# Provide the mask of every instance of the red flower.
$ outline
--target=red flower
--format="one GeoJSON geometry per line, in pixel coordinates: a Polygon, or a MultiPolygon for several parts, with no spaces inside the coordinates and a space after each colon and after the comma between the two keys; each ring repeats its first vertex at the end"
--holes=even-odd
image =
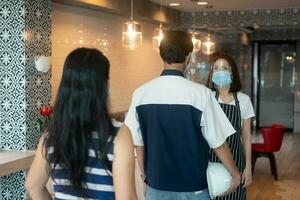
{"type": "Polygon", "coordinates": [[[41,132],[45,132],[49,127],[52,115],[50,114],[54,111],[53,110],[51,106],[47,107],[45,107],[40,109],[39,112],[41,116],[41,117],[38,118],[39,127],[39,131],[41,132]]]}
{"type": "Polygon", "coordinates": [[[44,117],[49,117],[52,112],[53,111],[51,107],[44,107],[46,108],[41,108],[40,110],[40,114],[44,117]]]}

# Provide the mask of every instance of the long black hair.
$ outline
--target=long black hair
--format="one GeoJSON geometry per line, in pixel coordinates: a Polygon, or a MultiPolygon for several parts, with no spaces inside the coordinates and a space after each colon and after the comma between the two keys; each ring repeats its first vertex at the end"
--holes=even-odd
{"type": "Polygon", "coordinates": [[[48,162],[54,164],[54,167],[50,167],[50,170],[59,165],[68,170],[71,184],[80,192],[83,188],[82,182],[84,175],[84,169],[87,161],[89,148],[92,135],[96,134],[96,140],[92,139],[92,145],[101,163],[110,171],[112,167],[107,157],[108,140],[115,138],[115,131],[110,119],[107,107],[108,95],[108,89],[109,69],[110,65],[108,60],[101,52],[96,49],[83,48],[79,48],[72,51],[67,57],[65,61],[62,77],[53,111],[53,117],[47,134],[44,143],[46,152],[46,156],[50,147],[54,149],[54,153],[50,156],[46,158],[48,162]]]}

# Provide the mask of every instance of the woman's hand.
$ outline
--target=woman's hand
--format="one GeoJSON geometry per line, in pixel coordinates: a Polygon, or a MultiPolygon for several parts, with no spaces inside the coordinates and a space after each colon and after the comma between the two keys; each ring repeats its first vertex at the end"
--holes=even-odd
{"type": "Polygon", "coordinates": [[[246,167],[243,172],[242,175],[242,180],[243,188],[247,187],[248,186],[252,183],[252,174],[251,167],[246,167]]]}

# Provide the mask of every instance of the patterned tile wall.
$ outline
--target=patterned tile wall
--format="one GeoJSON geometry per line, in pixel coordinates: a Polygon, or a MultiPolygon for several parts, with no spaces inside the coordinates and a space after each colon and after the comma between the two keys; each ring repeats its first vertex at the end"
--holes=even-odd
{"type": "Polygon", "coordinates": [[[262,27],[275,27],[273,26],[284,27],[288,26],[295,27],[300,27],[300,8],[287,8],[285,9],[266,9],[250,10],[228,11],[207,11],[209,12],[182,13],[181,20],[183,26],[188,27],[197,26],[220,27],[253,27],[257,26],[262,27]]]}
{"type": "MultiPolygon", "coordinates": [[[[34,124],[37,122],[38,110],[42,105],[48,105],[50,101],[50,93],[51,89],[50,78],[51,72],[45,74],[41,74],[36,71],[34,67],[34,55],[41,54],[51,55],[51,49],[50,37],[51,31],[51,21],[50,14],[52,5],[51,0],[9,0],[5,1],[0,1],[0,95],[0,149],[26,150],[34,148],[37,143],[39,135],[39,131],[34,124]]],[[[16,200],[21,199],[26,199],[26,195],[24,185],[25,175],[24,171],[0,178],[0,200],[12,199],[16,200]]]]}
{"type": "Polygon", "coordinates": [[[264,30],[256,31],[251,34],[251,40],[289,40],[300,40],[300,27],[297,29],[288,29],[270,30],[264,30]]]}
{"type": "Polygon", "coordinates": [[[51,0],[26,0],[25,31],[27,33],[30,35],[25,41],[26,69],[25,77],[26,79],[26,149],[34,149],[36,146],[40,135],[38,125],[38,110],[42,107],[50,105],[51,95],[51,69],[48,73],[43,73],[39,72],[35,69],[34,58],[37,55],[42,55],[51,56],[51,20],[52,4],[51,0]]]}
{"type": "MultiPolygon", "coordinates": [[[[16,1],[0,1],[0,95],[0,148],[8,149],[25,150],[26,134],[25,126],[26,128],[25,97],[25,62],[21,59],[25,56],[25,51],[22,33],[25,25],[25,21],[24,10],[25,4],[23,0],[18,0],[16,1]]],[[[0,178],[0,199],[24,199],[25,197],[25,189],[22,183],[25,179],[25,174],[22,172],[15,174],[0,178]],[[18,188],[18,190],[13,190],[13,188],[18,188]]]]}
{"type": "Polygon", "coordinates": [[[26,117],[25,108],[25,60],[24,62],[25,51],[23,37],[23,32],[25,24],[24,8],[25,6],[23,0],[19,0],[17,1],[0,1],[0,56],[0,127],[1,125],[0,131],[1,139],[0,148],[21,150],[25,150],[25,136],[26,132],[23,128],[25,124],[26,117]]]}

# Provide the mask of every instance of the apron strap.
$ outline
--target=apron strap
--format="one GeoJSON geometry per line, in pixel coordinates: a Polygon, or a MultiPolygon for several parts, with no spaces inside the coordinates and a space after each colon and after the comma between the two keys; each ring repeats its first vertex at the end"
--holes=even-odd
{"type": "Polygon", "coordinates": [[[235,101],[236,106],[240,107],[239,106],[239,101],[237,97],[237,93],[233,93],[233,94],[235,101]]]}
{"type": "Polygon", "coordinates": [[[239,101],[237,95],[237,93],[233,93],[234,99],[235,99],[235,103],[239,112],[238,113],[239,117],[237,118],[240,120],[239,125],[240,127],[242,122],[241,115],[241,111],[239,101]]]}
{"type": "Polygon", "coordinates": [[[217,100],[218,103],[219,93],[216,89],[215,94],[215,96],[217,100]]]}
{"type": "MultiPolygon", "coordinates": [[[[238,106],[239,109],[239,101],[237,97],[237,94],[235,93],[233,93],[234,98],[236,106],[238,106]]],[[[216,89],[215,94],[215,96],[218,102],[219,98],[219,93],[216,89]]]]}
{"type": "MultiPolygon", "coordinates": [[[[236,118],[240,121],[237,122],[239,128],[237,129],[239,130],[241,129],[241,125],[242,121],[241,116],[241,111],[238,98],[237,97],[237,93],[233,93],[233,96],[235,101],[235,105],[238,111],[237,113],[238,117],[236,118]]],[[[219,92],[216,90],[215,96],[218,102],[219,96],[219,92]]]]}

